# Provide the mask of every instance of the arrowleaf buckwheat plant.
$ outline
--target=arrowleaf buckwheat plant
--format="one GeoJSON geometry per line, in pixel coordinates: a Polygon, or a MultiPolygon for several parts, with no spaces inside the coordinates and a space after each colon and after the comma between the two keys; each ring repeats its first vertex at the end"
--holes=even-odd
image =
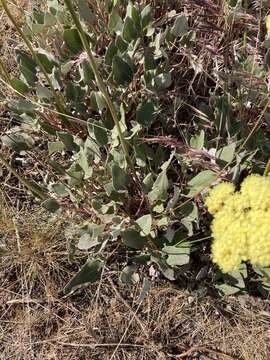
{"type": "MultiPolygon", "coordinates": [[[[26,187],[52,216],[64,216],[68,225],[65,232],[70,262],[77,251],[89,258],[63,291],[67,294],[81,284],[97,281],[108,268],[123,271],[119,278],[125,285],[142,282],[152,268],[169,280],[199,286],[216,286],[216,269],[210,261],[210,220],[203,200],[211,186],[221,180],[225,182],[213,189],[207,200],[208,209],[213,215],[213,259],[223,272],[237,270],[242,261],[250,261],[256,274],[251,276],[268,291],[269,280],[265,275],[269,261],[267,222],[269,218],[269,184],[268,179],[247,174],[254,172],[262,174],[270,152],[269,126],[270,122],[269,92],[270,46],[267,36],[267,29],[260,19],[267,16],[267,10],[258,11],[253,3],[248,7],[240,2],[224,1],[222,5],[210,0],[203,6],[197,1],[168,1],[89,0],[70,1],[46,0],[34,1],[33,10],[24,14],[24,26],[19,25],[12,16],[8,1],[0,0],[6,15],[17,32],[20,40],[13,39],[7,46],[13,50],[17,63],[16,73],[11,75],[0,61],[0,95],[10,119],[1,138],[0,162],[5,166],[4,176],[11,174],[26,187]],[[232,184],[239,185],[245,179],[238,193],[232,184]],[[259,35],[266,40],[258,44],[259,35]],[[111,254],[116,256],[114,263],[111,254]]],[[[245,280],[250,275],[240,271],[233,278],[241,279],[236,290],[245,291],[245,280]]]]}

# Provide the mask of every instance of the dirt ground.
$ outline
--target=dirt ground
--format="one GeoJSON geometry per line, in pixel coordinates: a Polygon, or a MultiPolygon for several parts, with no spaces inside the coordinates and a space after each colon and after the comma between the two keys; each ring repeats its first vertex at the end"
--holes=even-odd
{"type": "Polygon", "coordinates": [[[0,359],[44,360],[49,359],[109,359],[128,360],[139,359],[222,359],[267,360],[270,355],[270,301],[248,296],[231,297],[224,299],[206,296],[201,290],[192,293],[175,288],[173,284],[165,283],[160,280],[150,281],[151,285],[150,291],[142,302],[140,298],[142,284],[130,289],[119,284],[117,271],[108,272],[98,284],[80,289],[68,297],[62,297],[61,288],[76,271],[84,259],[81,255],[77,257],[75,263],[68,263],[63,232],[63,221],[58,218],[52,218],[49,222],[45,214],[14,214],[10,218],[2,208],[0,226],[0,235],[2,250],[0,268],[0,359]]]}

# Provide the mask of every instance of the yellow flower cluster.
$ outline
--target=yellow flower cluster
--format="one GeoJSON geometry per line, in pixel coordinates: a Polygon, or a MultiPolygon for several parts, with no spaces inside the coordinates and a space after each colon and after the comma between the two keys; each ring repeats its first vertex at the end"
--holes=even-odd
{"type": "Polygon", "coordinates": [[[270,31],[270,16],[269,14],[266,18],[266,26],[267,32],[269,35],[270,31]]]}
{"type": "Polygon", "coordinates": [[[214,216],[212,227],[212,231],[214,239],[212,246],[212,253],[213,261],[218,264],[223,272],[228,272],[238,270],[242,261],[249,261],[254,265],[265,267],[270,265],[270,177],[265,177],[258,175],[249,175],[243,182],[240,191],[236,192],[232,183],[222,183],[216,186],[210,193],[206,200],[206,204],[210,213],[214,216]]]}

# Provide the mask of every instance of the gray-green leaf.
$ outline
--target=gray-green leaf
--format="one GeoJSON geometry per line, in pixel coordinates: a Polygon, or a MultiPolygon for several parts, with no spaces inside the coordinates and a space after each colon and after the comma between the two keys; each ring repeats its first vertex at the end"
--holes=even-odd
{"type": "Polygon", "coordinates": [[[131,82],[133,78],[133,71],[131,67],[130,67],[128,63],[118,56],[117,55],[113,57],[112,68],[114,79],[118,84],[123,85],[127,84],[131,82]]]}
{"type": "Polygon", "coordinates": [[[24,151],[31,149],[34,145],[34,141],[32,137],[27,134],[23,133],[15,133],[13,134],[5,135],[1,137],[1,140],[4,145],[13,149],[13,150],[17,152],[24,151]]]}
{"type": "Polygon", "coordinates": [[[140,278],[139,279],[139,275],[137,272],[137,266],[135,265],[131,265],[129,266],[125,266],[120,275],[120,281],[125,284],[132,285],[134,285],[139,282],[140,278]]]}
{"type": "Polygon", "coordinates": [[[203,189],[209,186],[217,179],[217,174],[210,170],[205,170],[201,172],[188,182],[189,191],[188,196],[190,196],[191,197],[197,193],[201,192],[203,189]]]}
{"type": "Polygon", "coordinates": [[[148,195],[149,199],[153,202],[157,200],[165,201],[167,199],[168,195],[167,191],[169,186],[169,184],[167,176],[166,171],[162,171],[158,176],[154,183],[151,191],[148,195]]]}
{"type": "Polygon", "coordinates": [[[27,85],[21,80],[19,79],[14,78],[12,79],[11,80],[11,84],[14,89],[20,93],[23,94],[29,91],[29,89],[27,85]]]}
{"type": "Polygon", "coordinates": [[[63,35],[66,45],[73,54],[77,54],[79,52],[83,50],[83,47],[80,36],[77,29],[66,29],[63,35]]]}
{"type": "Polygon", "coordinates": [[[65,146],[62,141],[56,141],[52,142],[48,142],[48,149],[49,155],[51,155],[57,152],[62,151],[65,149],[65,146]]]}
{"type": "Polygon", "coordinates": [[[79,146],[74,142],[74,138],[73,135],[70,134],[65,132],[57,132],[57,134],[59,138],[65,146],[68,151],[73,151],[77,152],[79,150],[79,146]]]}
{"type": "Polygon", "coordinates": [[[125,171],[116,164],[113,164],[112,169],[112,180],[113,186],[116,191],[124,190],[127,184],[129,179],[128,176],[125,171]]]}
{"type": "Polygon", "coordinates": [[[139,227],[143,233],[145,235],[149,235],[151,231],[152,222],[152,218],[151,214],[146,214],[148,215],[145,215],[136,220],[136,223],[139,227]]]}
{"type": "Polygon", "coordinates": [[[177,37],[181,36],[187,32],[188,30],[188,21],[185,15],[179,15],[176,19],[172,29],[171,32],[175,37],[177,37]]]}
{"type": "Polygon", "coordinates": [[[46,210],[47,210],[53,213],[57,211],[60,207],[59,203],[55,200],[51,198],[46,200],[41,204],[46,210]]]}
{"type": "Polygon", "coordinates": [[[173,266],[180,266],[188,264],[190,259],[190,247],[185,247],[169,246],[165,246],[162,250],[164,253],[168,255],[167,259],[166,261],[168,265],[173,266]]]}
{"type": "Polygon", "coordinates": [[[136,249],[142,249],[146,243],[147,242],[147,238],[140,235],[139,232],[134,229],[130,228],[123,232],[122,233],[122,237],[124,242],[126,246],[136,249]]]}
{"type": "Polygon", "coordinates": [[[106,129],[99,124],[98,123],[94,123],[93,126],[94,135],[97,142],[100,146],[105,146],[108,142],[108,138],[106,129]]]}
{"type": "Polygon", "coordinates": [[[154,119],[154,112],[155,110],[153,102],[150,100],[144,102],[138,106],[137,111],[136,117],[138,122],[142,125],[146,127],[150,127],[154,119]]]}
{"type": "Polygon", "coordinates": [[[165,89],[171,86],[172,82],[172,80],[171,73],[161,73],[154,78],[155,84],[159,89],[165,89]]]}
{"type": "Polygon", "coordinates": [[[102,266],[103,264],[101,260],[97,259],[91,259],[91,258],[87,260],[87,261],[83,266],[79,272],[73,277],[65,287],[63,290],[64,294],[67,294],[78,287],[78,286],[86,284],[93,283],[97,281],[101,278],[102,270],[102,266]]]}
{"type": "Polygon", "coordinates": [[[152,9],[150,3],[143,8],[143,9],[141,13],[141,18],[142,28],[144,28],[148,26],[151,22],[152,18],[152,9]]]}
{"type": "Polygon", "coordinates": [[[128,16],[125,20],[123,30],[123,34],[122,32],[123,39],[127,41],[127,42],[131,42],[133,40],[137,38],[138,34],[135,26],[132,19],[129,17],[128,16]]]}
{"type": "Polygon", "coordinates": [[[95,19],[94,15],[90,9],[86,1],[84,0],[78,0],[79,13],[82,20],[83,20],[91,24],[94,20],[95,19]]]}

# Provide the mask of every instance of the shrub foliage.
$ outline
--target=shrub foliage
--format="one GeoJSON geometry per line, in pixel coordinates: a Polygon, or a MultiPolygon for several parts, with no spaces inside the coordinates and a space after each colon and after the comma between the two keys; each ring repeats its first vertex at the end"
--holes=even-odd
{"type": "MultiPolygon", "coordinates": [[[[257,31],[261,23],[256,4],[240,6],[238,2],[228,1],[222,6],[210,1],[201,6],[196,2],[133,1],[119,0],[90,1],[48,0],[39,2],[30,14],[26,14],[23,29],[13,22],[21,40],[15,50],[19,73],[16,78],[6,72],[1,62],[1,82],[4,88],[13,89],[15,96],[4,95],[16,125],[2,137],[2,143],[16,153],[36,157],[39,165],[39,176],[36,182],[24,180],[24,184],[41,199],[43,207],[52,212],[60,212],[71,218],[79,212],[86,220],[81,226],[68,226],[66,234],[69,244],[90,254],[86,263],[63,291],[67,293],[80,284],[98,280],[108,264],[112,253],[118,251],[123,270],[120,278],[122,282],[132,284],[139,282],[141,267],[153,264],[170,280],[192,277],[191,269],[197,268],[195,279],[215,280],[215,285],[221,292],[230,293],[244,290],[248,271],[264,292],[269,286],[269,269],[253,269],[243,265],[242,269],[227,276],[213,270],[208,261],[209,247],[209,217],[206,213],[203,200],[210,186],[224,179],[232,181],[237,187],[250,170],[262,173],[270,150],[267,76],[269,67],[269,41],[258,42],[257,31]]],[[[13,20],[6,1],[0,0],[7,15],[13,20]]],[[[13,166],[1,155],[1,159],[10,170],[13,166]]]]}

